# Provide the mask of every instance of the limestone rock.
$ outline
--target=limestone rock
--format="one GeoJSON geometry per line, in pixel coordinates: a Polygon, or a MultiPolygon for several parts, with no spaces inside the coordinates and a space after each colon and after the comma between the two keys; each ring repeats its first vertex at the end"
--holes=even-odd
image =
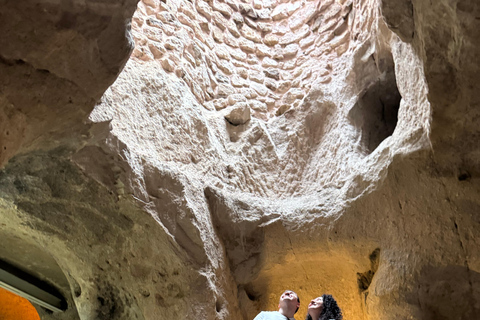
{"type": "Polygon", "coordinates": [[[149,44],[149,48],[153,55],[155,59],[158,59],[162,57],[167,51],[165,47],[161,44],[153,42],[149,44]]]}
{"type": "Polygon", "coordinates": [[[259,0],[254,0],[253,3],[253,7],[256,9],[262,9],[263,7],[263,5],[261,1],[259,0]]]}
{"type": "Polygon", "coordinates": [[[284,96],[283,97],[283,102],[286,104],[293,104],[293,102],[297,99],[302,99],[304,96],[305,95],[303,91],[297,88],[293,88],[289,90],[288,90],[284,96]]]}
{"type": "Polygon", "coordinates": [[[273,34],[267,34],[264,38],[264,43],[269,46],[273,46],[279,43],[279,37],[273,34]]]}
{"type": "Polygon", "coordinates": [[[245,24],[251,28],[255,30],[259,29],[258,28],[258,27],[257,23],[250,18],[246,17],[244,20],[245,24]]]}
{"type": "Polygon", "coordinates": [[[258,30],[265,33],[268,33],[272,31],[272,24],[263,22],[258,22],[257,25],[258,30]]]}
{"type": "Polygon", "coordinates": [[[228,111],[225,115],[225,119],[231,124],[237,126],[237,125],[241,125],[247,123],[250,119],[250,109],[247,103],[245,102],[237,102],[232,107],[228,109],[228,111]]]}
{"type": "Polygon", "coordinates": [[[251,18],[256,19],[260,19],[268,21],[271,19],[271,11],[272,10],[268,9],[263,8],[265,9],[260,9],[255,11],[255,13],[250,15],[251,18]]]}
{"type": "Polygon", "coordinates": [[[267,110],[267,106],[265,103],[255,100],[250,100],[248,103],[249,107],[253,110],[261,112],[266,112],[267,110]]]}
{"type": "Polygon", "coordinates": [[[228,5],[225,3],[220,2],[216,0],[213,0],[213,9],[221,13],[228,19],[232,16],[233,12],[232,8],[228,5]]]}
{"type": "MultiPolygon", "coordinates": [[[[258,83],[252,82],[251,81],[250,86],[256,93],[257,93],[261,96],[263,96],[267,95],[268,91],[268,89],[263,85],[258,83]]],[[[252,98],[250,97],[246,97],[250,99],[252,98]]]]}
{"type": "Polygon", "coordinates": [[[254,90],[250,88],[243,88],[239,91],[248,99],[254,99],[258,97],[258,95],[255,90],[254,90]]]}
{"type": "Polygon", "coordinates": [[[243,95],[239,94],[233,94],[228,97],[228,103],[229,105],[233,105],[237,103],[238,102],[246,102],[247,100],[243,95]]]}
{"type": "MultiPolygon", "coordinates": [[[[219,98],[221,99],[214,99],[213,102],[214,106],[216,110],[221,110],[227,107],[227,100],[223,98],[219,98]]],[[[233,96],[234,96],[234,94],[230,95],[233,96]]]]}
{"type": "Polygon", "coordinates": [[[183,51],[184,45],[184,44],[181,40],[176,37],[170,37],[166,39],[164,43],[165,48],[169,50],[175,50],[180,52],[183,51]]]}
{"type": "Polygon", "coordinates": [[[253,81],[260,83],[264,83],[263,82],[265,78],[265,76],[264,74],[260,72],[254,72],[256,71],[249,73],[249,78],[253,81]]]}
{"type": "Polygon", "coordinates": [[[234,12],[232,16],[232,20],[238,25],[242,25],[244,23],[244,19],[242,15],[238,12],[234,12]]]}
{"type": "Polygon", "coordinates": [[[224,36],[224,40],[225,44],[226,44],[233,48],[238,48],[239,45],[237,40],[229,33],[225,33],[224,36]]]}
{"type": "Polygon", "coordinates": [[[242,78],[247,79],[248,77],[248,70],[246,68],[242,68],[241,67],[237,68],[237,72],[242,78]]]}
{"type": "Polygon", "coordinates": [[[299,42],[301,48],[304,49],[309,46],[313,44],[314,43],[316,39],[314,35],[312,35],[308,37],[303,39],[299,42]]]}
{"type": "Polygon", "coordinates": [[[239,10],[239,6],[237,2],[234,0],[225,0],[224,2],[230,6],[233,10],[237,11],[239,10]]]}
{"type": "Polygon", "coordinates": [[[213,27],[212,28],[212,36],[215,41],[221,43],[223,42],[223,34],[222,30],[221,30],[215,26],[213,27]]]}
{"type": "Polygon", "coordinates": [[[233,21],[229,20],[228,21],[226,26],[230,33],[234,36],[238,38],[241,36],[240,32],[238,30],[237,26],[233,21]]]}
{"type": "Polygon", "coordinates": [[[233,49],[229,48],[229,52],[232,57],[240,61],[246,61],[247,57],[247,54],[244,52],[238,49],[233,49]]]}
{"type": "Polygon", "coordinates": [[[197,11],[209,20],[212,18],[212,12],[211,8],[206,2],[202,0],[199,0],[195,2],[197,11]]]}
{"type": "Polygon", "coordinates": [[[217,88],[217,97],[227,97],[235,93],[235,89],[232,87],[228,85],[224,84],[219,84],[217,88]]]}
{"type": "Polygon", "coordinates": [[[18,265],[58,289],[66,300],[66,312],[50,313],[38,307],[41,319],[253,319],[260,310],[274,310],[285,287],[297,291],[303,301],[298,316],[306,315],[306,301],[325,292],[333,294],[347,319],[475,319],[479,312],[479,232],[478,93],[478,5],[473,1],[360,1],[342,0],[184,1],[77,1],[6,1],[0,9],[0,147],[0,259],[18,265]],[[131,26],[126,24],[136,8],[131,26]]]}
{"type": "Polygon", "coordinates": [[[304,25],[304,26],[294,33],[288,33],[281,38],[278,43],[282,45],[287,45],[292,43],[297,42],[306,37],[310,32],[308,25],[304,25]]]}
{"type": "Polygon", "coordinates": [[[278,80],[280,79],[280,74],[278,70],[273,68],[270,68],[264,71],[264,72],[266,76],[273,79],[278,80]]]}
{"type": "Polygon", "coordinates": [[[286,46],[283,51],[283,55],[287,58],[289,58],[294,57],[297,53],[299,49],[299,46],[296,44],[290,44],[286,46]]]}
{"type": "Polygon", "coordinates": [[[289,32],[291,31],[289,26],[288,25],[288,20],[284,20],[275,24],[272,29],[272,33],[279,35],[284,35],[289,32]]]}
{"type": "Polygon", "coordinates": [[[303,26],[309,23],[310,20],[317,14],[317,10],[316,9],[317,3],[315,2],[311,2],[309,3],[308,3],[304,6],[291,17],[289,24],[290,30],[294,31],[303,26]]]}
{"type": "Polygon", "coordinates": [[[258,17],[256,12],[252,6],[248,4],[240,3],[239,5],[239,9],[241,13],[247,16],[255,19],[258,17]]]}
{"type": "Polygon", "coordinates": [[[215,23],[215,25],[223,31],[224,30],[225,30],[228,23],[228,20],[219,12],[215,12],[215,10],[212,14],[212,19],[215,23]]]}
{"type": "Polygon", "coordinates": [[[218,57],[222,59],[229,60],[230,58],[230,56],[228,48],[217,46],[215,52],[215,53],[218,57]]]}
{"type": "Polygon", "coordinates": [[[256,47],[256,52],[255,52],[258,57],[264,57],[266,56],[271,57],[272,53],[270,48],[263,44],[258,44],[256,47]]]}
{"type": "Polygon", "coordinates": [[[247,39],[257,43],[261,43],[262,41],[262,39],[259,33],[253,29],[244,24],[241,30],[241,34],[247,39]]]}
{"type": "Polygon", "coordinates": [[[279,66],[278,65],[278,62],[268,57],[265,57],[262,61],[262,66],[266,68],[275,67],[279,66]]]}
{"type": "Polygon", "coordinates": [[[271,16],[274,21],[279,20],[281,20],[286,18],[290,15],[289,14],[288,10],[289,4],[284,3],[279,5],[272,11],[271,16]]]}
{"type": "Polygon", "coordinates": [[[254,53],[256,50],[256,46],[254,42],[250,40],[246,39],[239,39],[238,44],[240,48],[244,51],[248,53],[254,53]]]}
{"type": "Polygon", "coordinates": [[[233,75],[231,79],[231,82],[232,86],[236,87],[240,87],[247,86],[248,84],[248,82],[244,80],[244,79],[237,75],[233,75]]]}
{"type": "Polygon", "coordinates": [[[173,72],[175,68],[175,65],[171,59],[167,58],[163,59],[162,58],[161,64],[165,71],[169,72],[173,72]]]}

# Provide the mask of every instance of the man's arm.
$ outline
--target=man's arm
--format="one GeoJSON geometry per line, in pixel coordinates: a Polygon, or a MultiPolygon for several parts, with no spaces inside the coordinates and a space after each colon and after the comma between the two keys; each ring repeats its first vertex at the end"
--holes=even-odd
{"type": "Polygon", "coordinates": [[[260,312],[253,320],[264,320],[264,312],[260,312]]]}

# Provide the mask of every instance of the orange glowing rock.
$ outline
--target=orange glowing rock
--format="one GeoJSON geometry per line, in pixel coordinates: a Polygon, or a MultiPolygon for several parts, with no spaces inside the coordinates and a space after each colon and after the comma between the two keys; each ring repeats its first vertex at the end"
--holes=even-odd
{"type": "Polygon", "coordinates": [[[16,320],[20,319],[25,320],[41,320],[34,306],[27,300],[4,289],[0,288],[0,319],[5,320],[16,320]]]}

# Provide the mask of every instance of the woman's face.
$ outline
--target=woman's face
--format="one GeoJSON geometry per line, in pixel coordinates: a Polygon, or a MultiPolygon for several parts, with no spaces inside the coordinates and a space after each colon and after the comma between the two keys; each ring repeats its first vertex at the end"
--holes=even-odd
{"type": "Polygon", "coordinates": [[[322,310],[323,308],[323,297],[318,297],[314,299],[309,303],[308,308],[310,310],[322,310]]]}

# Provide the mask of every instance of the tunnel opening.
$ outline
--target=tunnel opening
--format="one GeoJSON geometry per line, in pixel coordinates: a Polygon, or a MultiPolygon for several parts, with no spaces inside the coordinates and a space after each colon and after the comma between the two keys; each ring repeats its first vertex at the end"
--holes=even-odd
{"type": "MultiPolygon", "coordinates": [[[[46,319],[66,316],[73,319],[76,319],[77,312],[70,295],[70,285],[63,271],[53,257],[26,235],[21,233],[12,234],[13,229],[7,228],[0,231],[0,236],[2,239],[0,246],[0,289],[4,290],[9,292],[8,296],[15,301],[29,301],[41,318],[31,318],[34,319],[46,319]],[[19,298],[11,298],[12,295],[19,298]]],[[[23,319],[21,316],[15,319],[23,319]]],[[[0,304],[4,304],[2,300],[0,304]]]]}
{"type": "Polygon", "coordinates": [[[390,54],[389,58],[384,59],[379,62],[385,71],[378,77],[376,81],[367,88],[350,111],[348,117],[352,124],[357,128],[361,152],[365,154],[370,154],[387,138],[392,135],[396,127],[398,119],[398,111],[400,106],[401,96],[397,86],[394,69],[393,59],[390,54]]]}
{"type": "Polygon", "coordinates": [[[65,299],[55,287],[46,282],[15,266],[4,261],[0,260],[0,288],[5,289],[46,309],[53,312],[62,312],[67,309],[67,303],[65,299]]]}

